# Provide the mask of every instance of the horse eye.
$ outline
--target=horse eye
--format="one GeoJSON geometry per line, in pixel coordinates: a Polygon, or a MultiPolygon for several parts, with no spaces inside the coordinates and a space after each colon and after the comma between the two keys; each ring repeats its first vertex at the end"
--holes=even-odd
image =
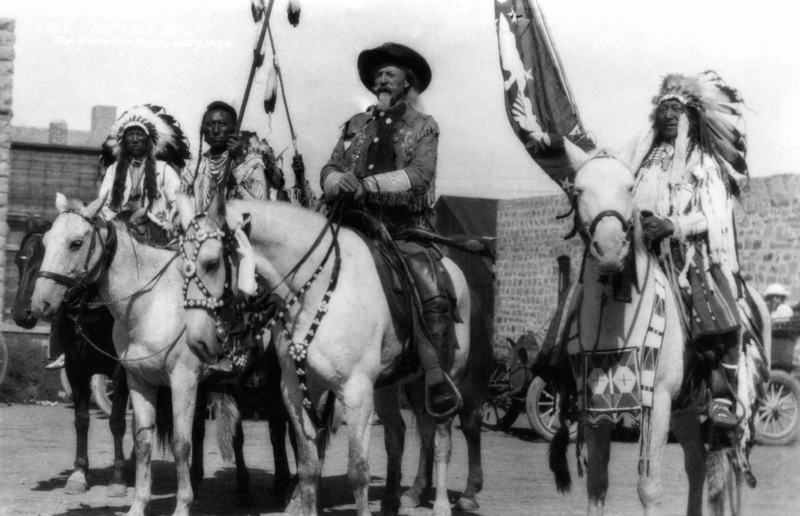
{"type": "Polygon", "coordinates": [[[217,270],[219,267],[219,261],[217,260],[213,260],[215,261],[208,262],[205,267],[208,272],[212,272],[217,270]]]}
{"type": "Polygon", "coordinates": [[[72,250],[77,250],[81,248],[83,243],[83,241],[81,240],[76,240],[72,242],[69,247],[72,250]]]}

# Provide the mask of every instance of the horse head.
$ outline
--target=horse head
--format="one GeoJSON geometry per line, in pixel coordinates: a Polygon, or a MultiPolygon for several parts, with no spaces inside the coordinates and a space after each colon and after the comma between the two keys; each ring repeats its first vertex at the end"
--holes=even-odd
{"type": "Polygon", "coordinates": [[[180,244],[183,263],[181,270],[184,278],[183,292],[186,323],[186,339],[190,348],[204,363],[214,363],[221,358],[228,335],[228,325],[236,290],[236,283],[230,233],[225,218],[224,205],[217,195],[206,212],[195,213],[193,198],[179,194],[177,205],[183,231],[180,244]]]}
{"type": "Polygon", "coordinates": [[[15,323],[22,328],[29,329],[36,325],[37,319],[31,307],[31,303],[36,277],[40,269],[45,250],[42,240],[44,233],[50,229],[50,224],[41,220],[41,218],[29,215],[26,222],[26,232],[23,237],[14,260],[18,268],[19,284],[12,312],[15,323]]]}
{"type": "Polygon", "coordinates": [[[633,191],[634,187],[634,178],[628,167],[616,157],[601,151],[585,160],[578,170],[574,184],[576,214],[576,223],[587,247],[588,255],[593,259],[598,273],[605,276],[621,272],[625,265],[625,260],[631,249],[633,233],[635,228],[633,191]]]}
{"type": "Polygon", "coordinates": [[[32,310],[49,322],[55,316],[66,296],[83,289],[97,280],[102,273],[105,244],[105,235],[101,234],[106,225],[104,220],[97,216],[105,203],[105,198],[98,198],[86,207],[77,201],[69,201],[60,192],[55,200],[59,214],[42,240],[45,248],[41,269],[38,273],[32,298],[32,310]]]}

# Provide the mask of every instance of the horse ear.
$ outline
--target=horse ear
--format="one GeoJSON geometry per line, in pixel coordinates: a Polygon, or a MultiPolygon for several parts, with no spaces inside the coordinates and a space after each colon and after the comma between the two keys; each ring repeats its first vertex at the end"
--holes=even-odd
{"type": "Polygon", "coordinates": [[[56,200],[55,205],[59,213],[63,213],[69,209],[69,202],[66,197],[62,193],[58,192],[56,195],[56,200]]]}
{"type": "Polygon", "coordinates": [[[38,225],[36,217],[32,214],[29,213],[27,216],[26,223],[26,233],[30,233],[34,231],[38,225]]]}
{"type": "Polygon", "coordinates": [[[225,204],[223,195],[218,191],[207,208],[207,212],[208,218],[215,222],[220,228],[225,224],[225,204]]]}
{"type": "Polygon", "coordinates": [[[589,154],[571,142],[568,138],[564,138],[564,145],[565,151],[570,167],[575,174],[589,159],[589,154]]]}
{"type": "Polygon", "coordinates": [[[108,194],[107,193],[93,201],[86,207],[81,211],[81,214],[88,219],[94,219],[103,207],[105,205],[108,194]]]}
{"type": "Polygon", "coordinates": [[[181,227],[185,232],[191,222],[195,216],[194,198],[180,191],[177,195],[176,204],[181,227]]]}

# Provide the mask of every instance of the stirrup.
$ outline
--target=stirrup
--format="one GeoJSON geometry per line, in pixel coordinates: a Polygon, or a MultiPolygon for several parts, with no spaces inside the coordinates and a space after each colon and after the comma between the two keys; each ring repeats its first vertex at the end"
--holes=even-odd
{"type": "Polygon", "coordinates": [[[447,386],[455,396],[456,402],[453,407],[442,413],[435,413],[432,409],[430,402],[430,398],[429,394],[431,385],[430,387],[426,382],[425,387],[425,409],[434,419],[439,420],[447,419],[457,413],[463,407],[463,399],[454,383],[447,373],[443,373],[444,381],[442,384],[447,386]]]}

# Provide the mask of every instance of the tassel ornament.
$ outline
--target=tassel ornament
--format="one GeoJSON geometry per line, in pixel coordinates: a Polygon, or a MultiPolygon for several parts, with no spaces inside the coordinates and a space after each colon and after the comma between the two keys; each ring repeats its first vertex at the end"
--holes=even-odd
{"type": "Polygon", "coordinates": [[[290,23],[293,27],[297,27],[300,21],[300,17],[301,9],[300,5],[299,0],[290,0],[287,9],[288,19],[290,23]]]}
{"type": "Polygon", "coordinates": [[[278,85],[277,72],[274,65],[269,68],[266,83],[264,97],[264,109],[267,114],[270,115],[275,111],[277,100],[277,91],[278,85]]]}
{"type": "Polygon", "coordinates": [[[255,23],[259,23],[263,16],[263,8],[261,4],[261,0],[251,0],[251,12],[255,23]]]}

